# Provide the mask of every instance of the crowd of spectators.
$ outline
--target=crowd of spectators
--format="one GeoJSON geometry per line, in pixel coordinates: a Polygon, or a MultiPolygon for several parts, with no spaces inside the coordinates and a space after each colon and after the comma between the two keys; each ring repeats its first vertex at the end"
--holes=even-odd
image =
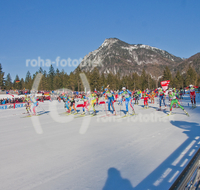
{"type": "MultiPolygon", "coordinates": [[[[19,98],[6,98],[0,99],[0,105],[8,104],[13,103],[24,103],[26,99],[25,97],[21,97],[19,98]]],[[[39,96],[41,97],[37,97],[38,102],[39,101],[50,100],[50,96],[39,96]]]]}
{"type": "MultiPolygon", "coordinates": [[[[14,95],[27,95],[29,97],[31,93],[30,90],[1,90],[0,88],[0,96],[1,94],[4,95],[11,95],[10,97],[8,96],[7,98],[3,97],[5,98],[0,98],[0,105],[16,103],[24,103],[26,99],[25,97],[11,97],[14,95]]],[[[51,98],[46,94],[49,94],[49,91],[37,91],[33,93],[43,94],[41,95],[43,96],[39,96],[37,97],[38,101],[50,100],[51,98]]]]}
{"type": "Polygon", "coordinates": [[[12,103],[21,103],[25,102],[25,98],[23,97],[19,98],[6,98],[0,99],[0,105],[2,105],[12,103]]]}

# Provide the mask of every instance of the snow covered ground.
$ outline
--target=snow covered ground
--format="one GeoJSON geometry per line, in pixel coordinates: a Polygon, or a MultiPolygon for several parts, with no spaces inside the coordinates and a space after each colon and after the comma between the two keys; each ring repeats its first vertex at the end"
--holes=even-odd
{"type": "MultiPolygon", "coordinates": [[[[181,109],[175,108],[173,110],[174,115],[165,117],[167,111],[155,111],[158,106],[158,102],[151,104],[149,109],[142,109],[143,100],[140,100],[140,104],[134,106],[138,115],[119,119],[121,115],[102,117],[106,114],[103,110],[104,106],[99,106],[97,109],[99,115],[94,117],[84,117],[74,118],[60,113],[64,113],[63,103],[58,103],[57,101],[41,103],[37,109],[40,116],[24,118],[25,108],[21,108],[9,110],[0,110],[0,189],[7,190],[53,190],[57,189],[64,190],[139,190],[167,190],[172,184],[193,156],[200,146],[200,108],[198,103],[200,99],[198,96],[197,109],[190,109],[189,102],[190,102],[188,94],[181,103],[191,116],[187,117],[181,109]]],[[[115,106],[119,113],[120,107],[115,102],[115,106]]],[[[124,110],[125,106],[120,108],[124,110]]]]}

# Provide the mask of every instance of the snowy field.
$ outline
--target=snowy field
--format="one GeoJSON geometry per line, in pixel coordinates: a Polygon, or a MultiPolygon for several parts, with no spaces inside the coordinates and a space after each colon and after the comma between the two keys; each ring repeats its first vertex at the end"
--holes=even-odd
{"type": "Polygon", "coordinates": [[[115,103],[118,116],[105,116],[104,106],[97,107],[98,115],[93,117],[89,116],[85,117],[74,118],[74,115],[69,116],[62,114],[64,111],[63,102],[59,103],[57,101],[40,103],[37,110],[40,116],[37,116],[24,118],[25,108],[21,108],[9,110],[0,110],[0,189],[7,190],[95,190],[167,190],[172,184],[188,163],[200,146],[200,108],[198,103],[200,99],[197,94],[197,109],[190,109],[191,107],[189,96],[185,96],[182,104],[191,116],[188,118],[182,110],[177,108],[173,108],[173,116],[166,116],[169,111],[155,111],[158,106],[158,101],[156,100],[155,104],[150,104],[150,109],[142,109],[143,100],[140,100],[140,104],[134,106],[137,115],[131,117],[121,118],[125,106],[120,107],[115,103]]]}

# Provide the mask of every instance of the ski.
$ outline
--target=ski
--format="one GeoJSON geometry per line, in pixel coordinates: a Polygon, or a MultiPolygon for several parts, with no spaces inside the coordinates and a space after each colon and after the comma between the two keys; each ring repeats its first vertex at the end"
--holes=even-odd
{"type": "MultiPolygon", "coordinates": [[[[170,113],[172,114],[168,114],[161,117],[161,118],[174,115],[175,114],[179,114],[177,113],[170,113]]],[[[189,118],[189,115],[186,111],[185,113],[189,118]]]]}
{"type": "Polygon", "coordinates": [[[167,109],[168,108],[160,109],[162,108],[157,108],[156,111],[166,111],[167,109]]]}
{"type": "Polygon", "coordinates": [[[75,118],[80,118],[83,117],[88,116],[90,115],[81,114],[74,117],[75,118]]]}
{"type": "Polygon", "coordinates": [[[151,107],[144,107],[139,110],[148,109],[151,107]]]}
{"type": "Polygon", "coordinates": [[[162,118],[174,115],[174,113],[172,114],[168,114],[161,117],[162,118]]]}
{"type": "Polygon", "coordinates": [[[187,113],[184,109],[185,114],[189,117],[188,111],[187,113]]]}
{"type": "Polygon", "coordinates": [[[64,112],[59,115],[76,115],[81,113],[75,112],[72,113],[64,112]]]}
{"type": "Polygon", "coordinates": [[[125,115],[121,117],[117,118],[119,119],[132,116],[137,115],[139,114],[128,114],[130,115],[125,115]]]}
{"type": "Polygon", "coordinates": [[[105,114],[107,115],[99,116],[101,117],[99,118],[104,117],[117,116],[119,116],[119,114],[105,114]]]}
{"type": "Polygon", "coordinates": [[[99,114],[91,114],[91,117],[97,116],[99,114]]]}
{"type": "Polygon", "coordinates": [[[21,117],[22,118],[27,118],[35,116],[41,116],[43,114],[39,114],[35,115],[29,115],[21,117]]]}

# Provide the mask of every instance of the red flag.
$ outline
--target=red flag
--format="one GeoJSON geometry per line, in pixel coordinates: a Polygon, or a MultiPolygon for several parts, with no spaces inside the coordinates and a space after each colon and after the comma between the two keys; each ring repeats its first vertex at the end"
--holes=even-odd
{"type": "Polygon", "coordinates": [[[10,95],[13,97],[15,96],[9,93],[7,94],[10,95]]]}
{"type": "Polygon", "coordinates": [[[167,90],[168,86],[169,86],[170,80],[166,80],[168,81],[161,81],[161,85],[164,91],[167,90]]]}

